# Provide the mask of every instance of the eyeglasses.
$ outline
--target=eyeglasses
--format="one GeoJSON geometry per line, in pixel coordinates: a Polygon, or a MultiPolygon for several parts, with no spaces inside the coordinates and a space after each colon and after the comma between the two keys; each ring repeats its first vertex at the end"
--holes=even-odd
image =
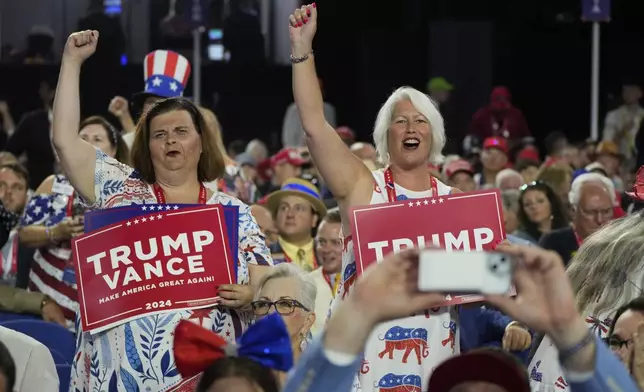
{"type": "Polygon", "coordinates": [[[579,210],[582,214],[583,215],[589,218],[612,218],[614,214],[613,208],[611,206],[611,208],[595,210],[587,210],[580,208],[579,209],[579,210]]]}
{"type": "Polygon", "coordinates": [[[291,299],[281,299],[273,302],[265,300],[260,300],[252,302],[251,304],[253,311],[256,316],[263,316],[269,313],[270,309],[274,306],[277,313],[281,315],[289,315],[293,313],[296,308],[300,308],[308,312],[310,310],[297,300],[291,299]]]}
{"type": "Polygon", "coordinates": [[[622,339],[618,336],[614,335],[607,339],[607,343],[612,350],[619,350],[623,348],[624,347],[628,348],[629,344],[632,342],[632,338],[625,340],[622,339]]]}

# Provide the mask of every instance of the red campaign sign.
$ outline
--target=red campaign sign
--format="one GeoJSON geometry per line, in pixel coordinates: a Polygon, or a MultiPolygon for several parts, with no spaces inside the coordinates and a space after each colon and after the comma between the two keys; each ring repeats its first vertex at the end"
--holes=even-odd
{"type": "Polygon", "coordinates": [[[83,330],[96,333],[143,316],[186,309],[213,307],[217,298],[217,287],[222,284],[231,284],[235,282],[234,269],[235,257],[231,255],[228,247],[223,207],[216,205],[204,206],[159,212],[131,218],[86,234],[72,241],[83,330]]]}
{"type": "MultiPolygon", "coordinates": [[[[493,250],[497,242],[505,238],[505,232],[500,190],[486,190],[422,199],[411,199],[389,203],[358,207],[351,210],[350,217],[353,235],[357,274],[361,275],[363,270],[374,262],[382,260],[387,254],[411,247],[435,246],[450,251],[456,250],[465,251],[493,250]]],[[[446,302],[440,306],[481,301],[481,295],[446,296],[446,302]]]]}

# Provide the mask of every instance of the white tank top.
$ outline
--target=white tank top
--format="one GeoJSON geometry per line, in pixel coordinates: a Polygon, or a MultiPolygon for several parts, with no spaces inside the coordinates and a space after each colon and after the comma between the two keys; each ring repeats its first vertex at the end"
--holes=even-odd
{"type": "MultiPolygon", "coordinates": [[[[434,368],[451,356],[460,352],[457,322],[457,312],[455,307],[442,307],[427,310],[421,314],[381,324],[374,329],[366,344],[362,367],[356,378],[352,391],[379,391],[388,389],[418,392],[427,390],[429,377],[434,368]]],[[[345,299],[356,279],[356,269],[353,248],[353,242],[349,241],[343,254],[342,281],[330,310],[330,314],[335,307],[345,299]]],[[[374,189],[370,205],[388,203],[383,170],[372,172],[374,179],[374,189]]],[[[420,192],[411,191],[395,184],[397,200],[433,197],[431,190],[420,192]]],[[[451,188],[437,180],[438,195],[449,195],[451,188]]]]}

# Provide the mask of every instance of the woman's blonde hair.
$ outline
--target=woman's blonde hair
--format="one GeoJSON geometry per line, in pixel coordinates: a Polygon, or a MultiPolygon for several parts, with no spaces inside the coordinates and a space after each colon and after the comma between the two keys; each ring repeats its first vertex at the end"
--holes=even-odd
{"type": "Polygon", "coordinates": [[[572,284],[576,297],[577,308],[583,313],[590,309],[593,314],[602,314],[606,312],[612,312],[620,306],[632,299],[641,295],[644,284],[644,216],[640,213],[635,213],[613,221],[600,229],[586,239],[573,258],[567,272],[572,284]]]}
{"type": "Polygon", "coordinates": [[[203,117],[206,124],[210,130],[213,134],[215,142],[223,157],[227,157],[227,152],[224,144],[222,132],[220,123],[214,112],[211,110],[202,106],[199,106],[199,109],[203,117]]]}
{"type": "Polygon", "coordinates": [[[573,172],[572,168],[568,165],[564,163],[557,163],[547,166],[542,166],[538,172],[537,179],[546,183],[556,190],[559,186],[565,182],[570,183],[572,178],[573,172]]]}

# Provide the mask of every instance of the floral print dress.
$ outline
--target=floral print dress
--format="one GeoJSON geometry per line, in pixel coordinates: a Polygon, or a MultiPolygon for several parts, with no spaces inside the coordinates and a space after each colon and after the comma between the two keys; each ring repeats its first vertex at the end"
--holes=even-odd
{"type": "MultiPolygon", "coordinates": [[[[216,307],[208,309],[186,310],[138,318],[103,332],[92,335],[81,330],[80,320],[77,316],[77,349],[71,371],[71,392],[110,392],[114,391],[135,392],[194,391],[199,376],[183,380],[176,367],[172,350],[173,332],[180,319],[188,319],[215,332],[227,340],[232,341],[244,331],[252,319],[252,313],[242,313],[228,308],[216,307]]],[[[150,185],[144,182],[136,171],[97,150],[96,155],[95,186],[95,202],[90,208],[100,209],[139,204],[156,204],[157,200],[150,185]]],[[[238,284],[249,284],[248,265],[272,265],[270,254],[264,243],[264,238],[250,212],[249,207],[237,199],[217,191],[206,203],[239,206],[239,247],[238,284]]]]}

